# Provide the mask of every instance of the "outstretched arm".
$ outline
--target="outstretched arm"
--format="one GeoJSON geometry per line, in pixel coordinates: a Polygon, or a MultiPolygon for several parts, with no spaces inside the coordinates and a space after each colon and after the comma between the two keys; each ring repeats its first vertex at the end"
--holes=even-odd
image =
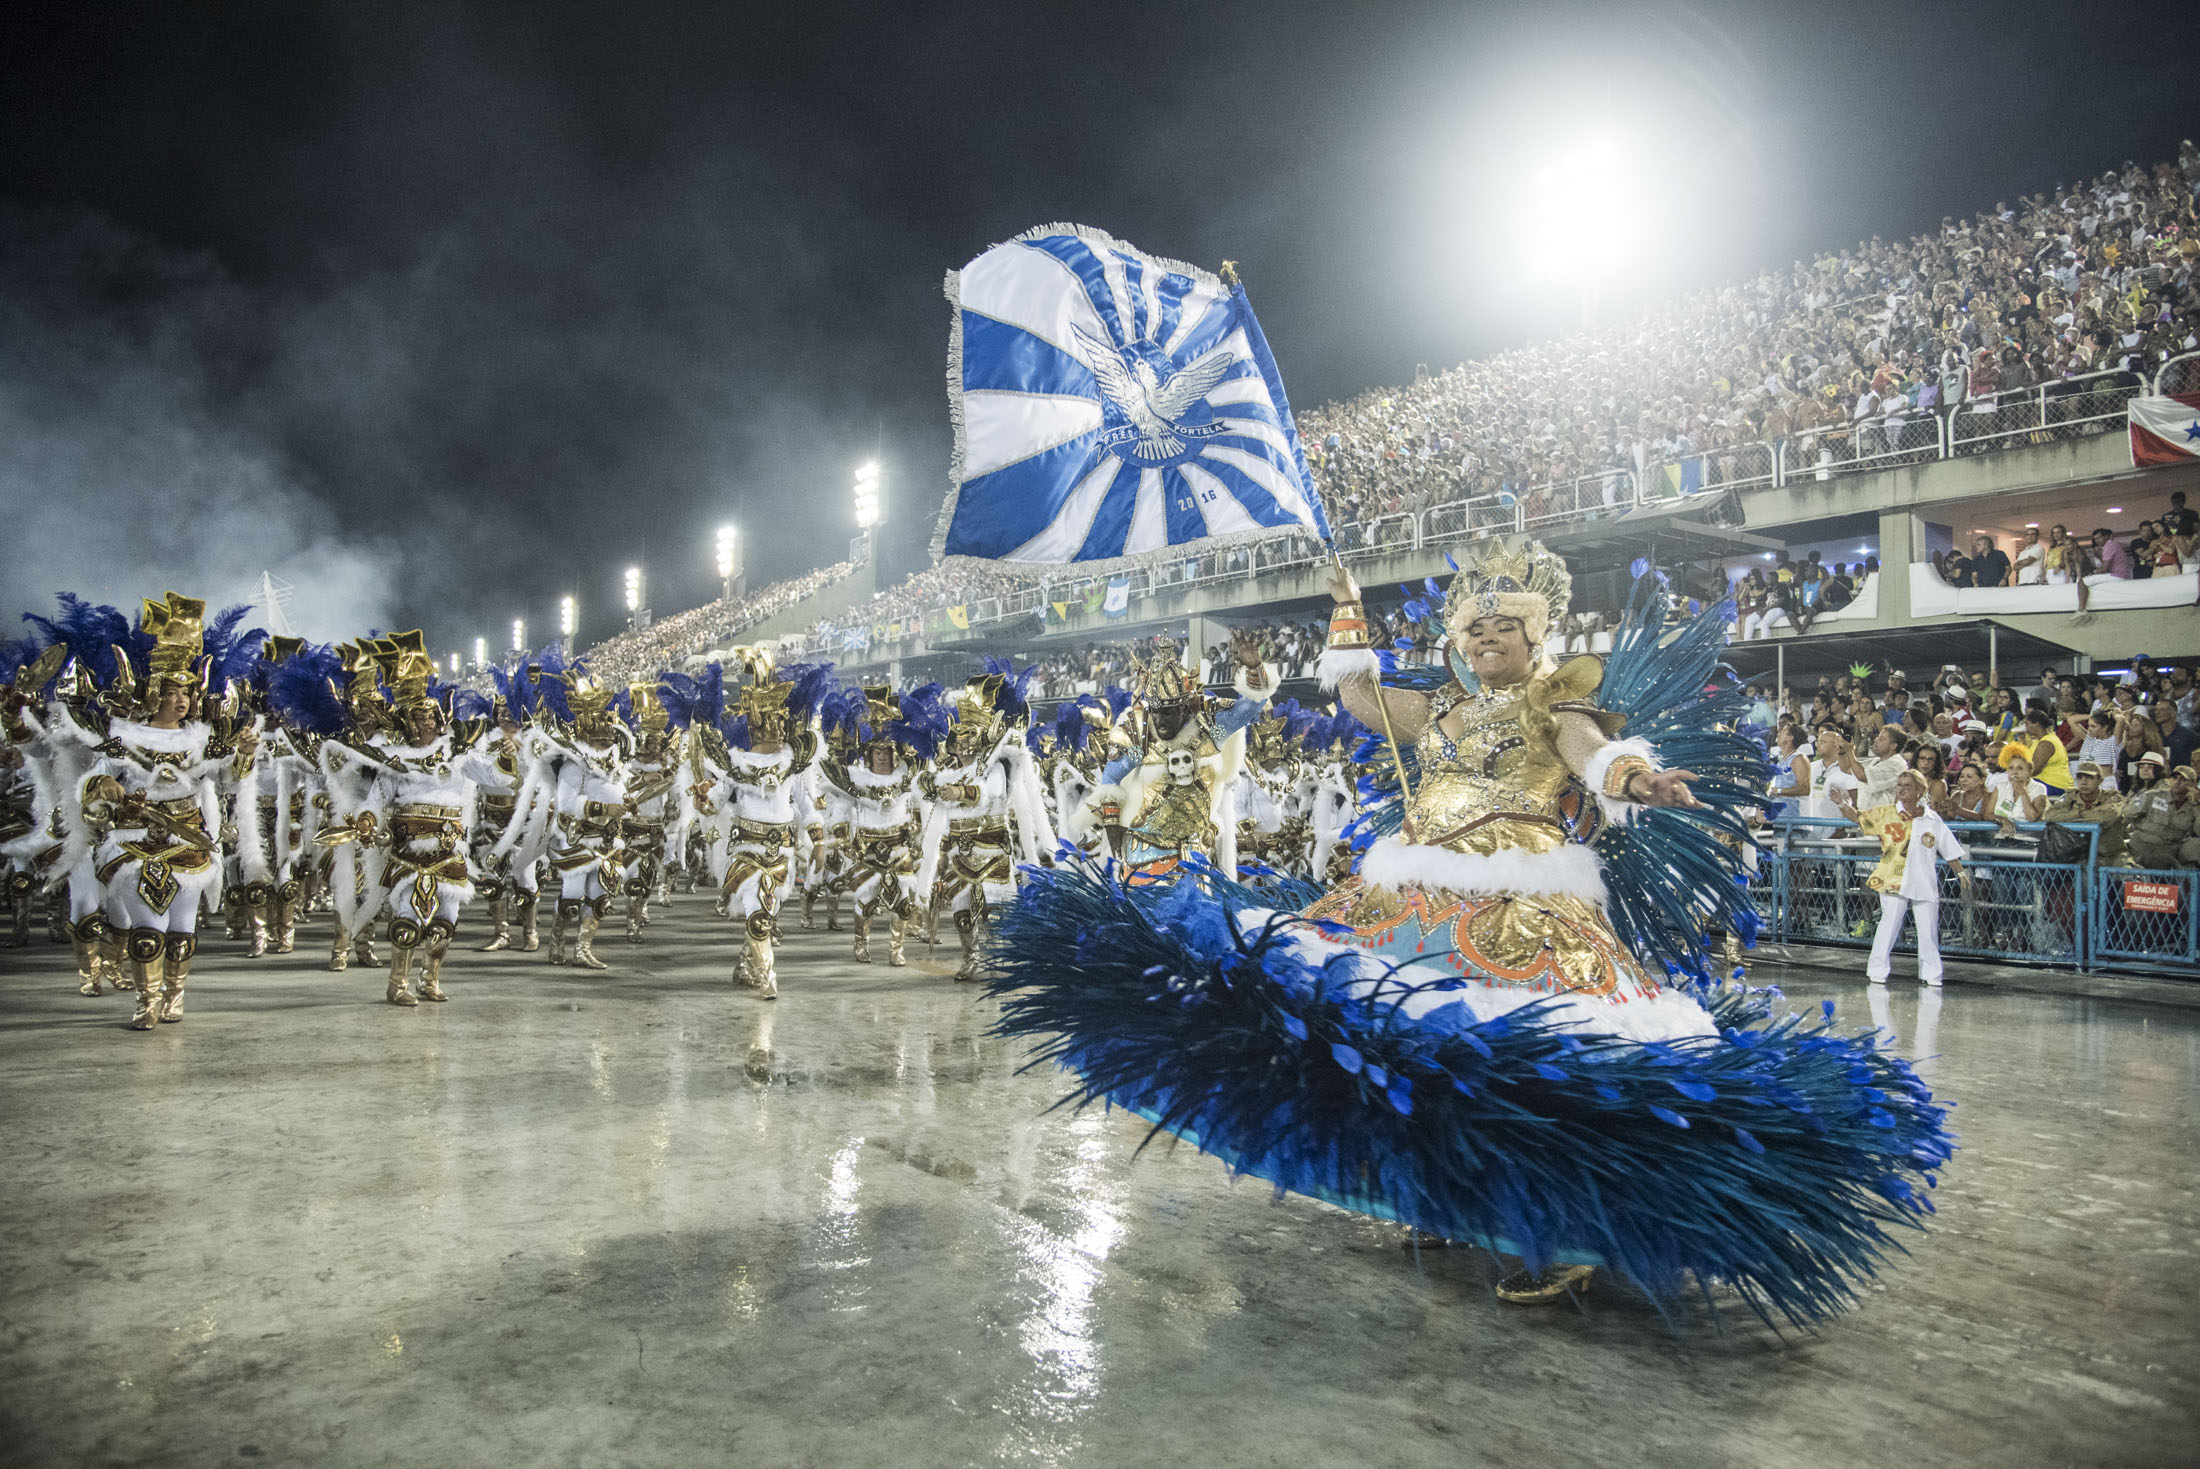
{"type": "Polygon", "coordinates": [[[1387,730],[1399,741],[1410,743],[1419,738],[1428,721],[1428,702],[1423,694],[1380,687],[1379,664],[1369,632],[1370,626],[1356,581],[1340,564],[1331,569],[1327,586],[1334,602],[1328,644],[1316,668],[1320,680],[1361,723],[1378,733],[1387,730]]]}

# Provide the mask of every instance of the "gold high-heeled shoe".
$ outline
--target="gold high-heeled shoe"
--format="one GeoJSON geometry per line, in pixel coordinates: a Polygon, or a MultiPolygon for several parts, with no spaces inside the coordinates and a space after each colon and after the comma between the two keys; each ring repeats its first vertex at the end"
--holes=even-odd
{"type": "Polygon", "coordinates": [[[1510,1303],[1527,1305],[1552,1303],[1572,1293],[1585,1293],[1595,1268],[1585,1265],[1557,1265],[1538,1273],[1521,1269],[1501,1279],[1495,1287],[1499,1299],[1510,1303]]]}

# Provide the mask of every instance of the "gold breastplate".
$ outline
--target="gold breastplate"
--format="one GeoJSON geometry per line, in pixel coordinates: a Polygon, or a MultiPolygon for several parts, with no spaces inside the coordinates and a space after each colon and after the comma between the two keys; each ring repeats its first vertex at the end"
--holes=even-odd
{"type": "Polygon", "coordinates": [[[1601,681],[1602,666],[1593,658],[1576,658],[1531,689],[1454,694],[1444,714],[1462,717],[1465,725],[1453,736],[1443,732],[1444,717],[1433,719],[1416,744],[1421,771],[1411,812],[1419,842],[1488,855],[1505,850],[1550,851],[1568,842],[1566,806],[1578,783],[1548,732],[1537,732],[1528,716],[1534,707],[1593,709],[1586,701],[1601,681]]]}

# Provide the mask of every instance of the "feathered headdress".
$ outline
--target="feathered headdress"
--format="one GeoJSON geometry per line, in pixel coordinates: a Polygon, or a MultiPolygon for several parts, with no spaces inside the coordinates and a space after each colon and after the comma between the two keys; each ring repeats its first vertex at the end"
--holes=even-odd
{"type": "Polygon", "coordinates": [[[271,665],[266,676],[266,700],[269,708],[286,727],[298,732],[324,736],[340,736],[352,726],[349,710],[339,692],[346,678],[343,657],[329,645],[309,645],[271,665]]]}
{"type": "Polygon", "coordinates": [[[121,672],[117,658],[117,649],[126,649],[134,639],[130,621],[120,610],[110,605],[89,603],[71,592],[59,594],[59,613],[50,619],[27,613],[22,618],[37,630],[33,638],[43,638],[42,646],[65,645],[71,658],[100,686],[112,684],[121,672]]]}
{"type": "Polygon", "coordinates": [[[1563,559],[1533,540],[1513,549],[1494,538],[1476,561],[1455,576],[1447,601],[1446,629],[1457,643],[1475,618],[1490,616],[1510,617],[1522,622],[1530,649],[1540,649],[1553,623],[1565,616],[1571,597],[1571,577],[1563,559]]]}
{"type": "Polygon", "coordinates": [[[224,609],[205,625],[203,636],[203,655],[207,689],[217,697],[225,695],[233,685],[243,686],[253,682],[268,641],[265,629],[255,628],[239,634],[239,626],[253,608],[247,602],[224,609]]]}

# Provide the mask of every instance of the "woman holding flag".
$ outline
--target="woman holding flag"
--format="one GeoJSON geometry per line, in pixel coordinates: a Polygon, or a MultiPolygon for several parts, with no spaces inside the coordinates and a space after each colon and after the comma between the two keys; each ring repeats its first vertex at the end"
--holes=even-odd
{"type": "MultiPolygon", "coordinates": [[[[1661,579],[1643,573],[1610,660],[1544,661],[1542,635],[1565,610],[1571,581],[1556,555],[1493,543],[1453,584],[1437,667],[1385,671],[1355,586],[1339,565],[1325,679],[1388,746],[1360,793],[1357,873],[1299,915],[1192,863],[1193,879],[1140,887],[1089,863],[1034,874],[993,949],[1004,1033],[1046,1037],[1040,1051],[1077,1075],[1076,1100],[1120,1105],[1271,1184],[1522,1259],[1500,1293],[1519,1302],[1559,1299],[1607,1264],[1663,1304],[1719,1281],[1764,1317],[1810,1325],[1851,1303],[1898,1224],[1915,1225],[1931,1207],[1906,1174],[1930,1184],[1953,1150],[1929,1091],[1868,1032],[1854,1039],[1773,1009],[1768,995],[1714,979],[1700,937],[1708,924],[1755,932],[1737,872],[1744,810],[1764,799],[1763,749],[1740,732],[1748,696],[1718,665],[1729,606],[1677,625],[1661,579]]],[[[1056,226],[995,249],[954,278],[959,465],[943,531],[947,549],[1019,560],[1107,560],[1302,526],[1327,539],[1275,370],[1241,291],[1088,232],[1056,226]],[[1011,377],[1092,406],[1025,413],[1015,447],[1011,377]],[[1270,452],[1252,466],[1218,448],[1247,440],[1270,452]],[[1043,418],[1051,448],[1025,453],[1043,418]]]]}

